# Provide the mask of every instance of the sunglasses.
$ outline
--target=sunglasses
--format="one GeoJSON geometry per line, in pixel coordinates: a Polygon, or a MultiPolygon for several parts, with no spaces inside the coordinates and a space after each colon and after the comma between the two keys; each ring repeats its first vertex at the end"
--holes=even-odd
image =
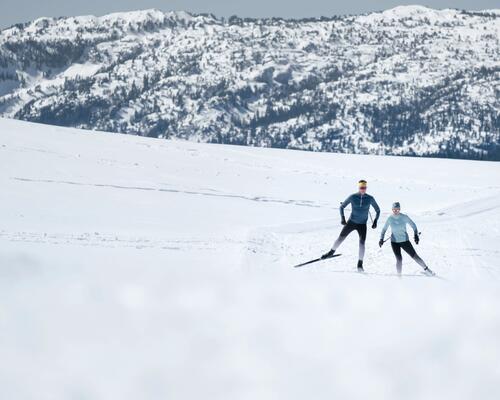
{"type": "Polygon", "coordinates": [[[365,186],[363,186],[358,188],[361,190],[365,190],[368,188],[365,186]]]}

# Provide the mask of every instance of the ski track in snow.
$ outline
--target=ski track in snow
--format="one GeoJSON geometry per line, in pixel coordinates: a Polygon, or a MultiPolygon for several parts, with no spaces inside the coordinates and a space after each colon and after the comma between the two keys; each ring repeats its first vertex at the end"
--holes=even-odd
{"type": "Polygon", "coordinates": [[[25,182],[29,182],[85,186],[91,186],[99,188],[107,188],[129,190],[154,191],[158,192],[175,193],[190,195],[206,196],[215,197],[220,197],[232,199],[237,199],[268,203],[275,203],[288,204],[297,206],[312,207],[318,208],[322,207],[335,208],[326,204],[319,204],[315,202],[307,200],[281,199],[271,198],[260,196],[248,196],[235,194],[219,193],[213,193],[214,189],[209,189],[206,191],[198,191],[175,189],[170,189],[149,187],[127,186],[112,184],[94,183],[90,183],[70,181],[66,181],[47,179],[38,179],[15,177],[11,179],[25,182]]]}

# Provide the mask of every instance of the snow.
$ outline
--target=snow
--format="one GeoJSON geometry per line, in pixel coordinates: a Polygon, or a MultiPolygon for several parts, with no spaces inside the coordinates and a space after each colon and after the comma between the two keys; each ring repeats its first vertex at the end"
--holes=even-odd
{"type": "Polygon", "coordinates": [[[0,297],[0,377],[2,397],[20,399],[198,398],[277,399],[322,398],[375,399],[495,399],[500,379],[498,333],[500,327],[499,252],[500,164],[454,160],[333,154],[204,144],[92,132],[0,119],[0,297]],[[349,237],[341,248],[342,257],[300,269],[290,267],[326,252],[340,230],[338,206],[364,177],[383,210],[382,223],[389,214],[390,204],[397,199],[423,232],[417,251],[443,279],[423,278],[417,265],[404,258],[403,277],[398,280],[390,247],[377,248],[379,228],[368,233],[365,276],[355,273],[357,238],[349,237]]]}
{"type": "Polygon", "coordinates": [[[108,21],[113,22],[119,20],[126,21],[130,23],[134,23],[146,21],[152,19],[159,20],[163,20],[165,14],[161,11],[156,9],[145,9],[147,10],[142,10],[122,12],[117,12],[106,15],[98,18],[102,21],[108,21]]]}
{"type": "Polygon", "coordinates": [[[73,78],[77,76],[83,78],[95,75],[99,70],[102,66],[98,64],[80,64],[76,63],[68,67],[61,75],[64,77],[73,78]]]}
{"type": "Polygon", "coordinates": [[[410,5],[406,6],[397,6],[379,13],[372,13],[368,15],[359,16],[358,21],[366,23],[375,23],[384,21],[389,22],[392,20],[407,19],[415,19],[417,20],[427,18],[431,23],[442,22],[448,20],[454,20],[459,12],[459,11],[452,9],[434,9],[418,5],[410,5]]]}

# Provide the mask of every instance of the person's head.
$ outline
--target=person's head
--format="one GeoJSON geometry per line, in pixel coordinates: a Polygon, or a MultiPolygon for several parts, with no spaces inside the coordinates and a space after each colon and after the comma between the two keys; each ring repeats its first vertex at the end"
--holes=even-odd
{"type": "Polygon", "coordinates": [[[394,215],[398,215],[400,212],[401,207],[399,202],[394,202],[392,205],[392,211],[394,215]]]}
{"type": "Polygon", "coordinates": [[[358,183],[358,187],[359,193],[363,194],[366,193],[367,187],[367,181],[365,180],[360,180],[358,183]]]}

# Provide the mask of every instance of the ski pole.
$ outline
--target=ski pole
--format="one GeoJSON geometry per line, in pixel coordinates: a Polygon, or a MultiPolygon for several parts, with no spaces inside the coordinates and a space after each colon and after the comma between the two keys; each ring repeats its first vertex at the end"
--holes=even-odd
{"type": "MultiPolygon", "coordinates": [[[[388,238],[383,240],[383,244],[384,243],[390,239],[391,237],[390,235],[388,238]]],[[[418,232],[419,237],[420,236],[422,232],[418,232]]]]}

